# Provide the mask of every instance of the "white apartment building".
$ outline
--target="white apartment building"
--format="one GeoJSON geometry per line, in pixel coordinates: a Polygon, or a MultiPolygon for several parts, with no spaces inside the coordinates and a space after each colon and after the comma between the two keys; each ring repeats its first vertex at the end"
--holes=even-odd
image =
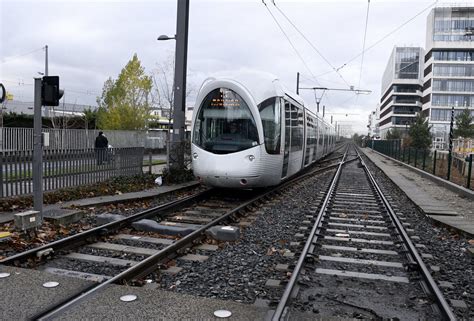
{"type": "Polygon", "coordinates": [[[379,124],[378,126],[379,119],[378,115],[379,109],[380,106],[377,106],[376,110],[372,111],[369,115],[367,129],[368,127],[368,136],[372,138],[380,138],[379,129],[379,124]]]}
{"type": "Polygon", "coordinates": [[[422,103],[421,104],[423,78],[422,74],[423,68],[423,58],[424,52],[422,48],[418,47],[395,47],[392,52],[383,75],[382,81],[381,96],[379,108],[379,122],[378,120],[380,138],[384,139],[388,131],[395,128],[403,132],[407,131],[417,113],[421,111],[422,103]]]}
{"type": "Polygon", "coordinates": [[[474,7],[458,6],[460,7],[439,7],[432,9],[427,19],[426,48],[422,105],[423,114],[429,118],[429,122],[432,126],[433,140],[433,148],[445,149],[449,140],[449,131],[452,107],[455,107],[455,116],[467,107],[474,113],[474,7]]]}

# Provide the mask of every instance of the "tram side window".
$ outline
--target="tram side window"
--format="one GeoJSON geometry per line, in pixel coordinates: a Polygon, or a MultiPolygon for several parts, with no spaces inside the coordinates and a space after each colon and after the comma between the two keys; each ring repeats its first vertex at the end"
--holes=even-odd
{"type": "Polygon", "coordinates": [[[266,100],[259,105],[260,117],[261,117],[264,134],[264,138],[265,146],[267,153],[272,154],[280,154],[281,127],[281,117],[280,104],[279,100],[274,97],[266,100]]]}
{"type": "Polygon", "coordinates": [[[291,152],[302,150],[303,146],[303,139],[304,123],[303,110],[294,105],[291,105],[291,129],[292,133],[291,142],[291,152]]]}
{"type": "Polygon", "coordinates": [[[314,145],[318,142],[316,142],[317,134],[317,129],[315,119],[308,117],[307,130],[308,135],[307,138],[307,145],[313,146],[314,145]]]}
{"type": "Polygon", "coordinates": [[[290,108],[291,106],[289,102],[285,102],[285,151],[289,151],[290,144],[291,140],[291,112],[290,108]]]}
{"type": "Polygon", "coordinates": [[[318,126],[318,148],[322,148],[323,144],[324,134],[324,128],[322,123],[319,119],[317,120],[318,126]]]}

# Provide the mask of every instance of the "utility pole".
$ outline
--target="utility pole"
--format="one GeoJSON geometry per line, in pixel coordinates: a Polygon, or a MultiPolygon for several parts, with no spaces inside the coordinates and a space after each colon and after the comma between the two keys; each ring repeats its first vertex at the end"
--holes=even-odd
{"type": "Polygon", "coordinates": [[[45,48],[45,72],[44,76],[48,76],[49,75],[48,72],[49,72],[48,69],[48,45],[45,45],[44,50],[45,48]]]}
{"type": "Polygon", "coordinates": [[[41,224],[43,219],[43,188],[42,183],[43,179],[42,166],[42,118],[41,110],[42,104],[42,78],[34,78],[34,129],[33,164],[33,181],[34,203],[34,210],[39,211],[41,224]]]}
{"type": "MultiPolygon", "coordinates": [[[[48,53],[48,45],[45,45],[44,49],[45,51],[45,67],[44,76],[49,76],[49,65],[48,58],[49,60],[48,53]]],[[[54,128],[55,118],[54,120],[54,115],[51,117],[52,111],[52,108],[54,107],[49,106],[45,108],[45,115],[46,117],[50,117],[54,128]]]]}
{"type": "Polygon", "coordinates": [[[189,6],[189,0],[178,0],[177,9],[177,27],[176,38],[175,61],[174,90],[173,130],[172,141],[175,152],[174,159],[175,164],[171,164],[171,166],[175,166],[180,169],[184,169],[184,153],[185,131],[185,109],[186,87],[187,56],[188,38],[189,6]]]}
{"type": "Polygon", "coordinates": [[[450,180],[451,172],[452,155],[453,141],[453,135],[454,115],[454,110],[455,112],[454,105],[453,104],[451,111],[450,131],[449,134],[449,144],[448,163],[448,167],[447,178],[448,182],[450,180]]]}
{"type": "Polygon", "coordinates": [[[301,73],[297,72],[297,83],[296,90],[296,94],[299,95],[299,86],[300,78],[300,74],[301,73]]]}

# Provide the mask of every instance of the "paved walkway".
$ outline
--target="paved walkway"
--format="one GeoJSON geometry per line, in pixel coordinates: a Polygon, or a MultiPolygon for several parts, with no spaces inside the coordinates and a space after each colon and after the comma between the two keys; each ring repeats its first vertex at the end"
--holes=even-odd
{"type": "MultiPolygon", "coordinates": [[[[65,213],[69,207],[86,207],[99,206],[112,203],[123,202],[133,200],[150,198],[155,197],[161,194],[165,194],[177,190],[198,185],[198,183],[194,181],[180,184],[165,186],[161,186],[154,188],[137,192],[125,193],[118,195],[114,195],[102,196],[65,202],[60,204],[44,205],[43,211],[46,216],[48,212],[55,212],[56,216],[62,209],[65,213]]],[[[13,220],[13,215],[17,212],[5,212],[0,214],[0,223],[4,223],[13,220]]]]}
{"type": "Polygon", "coordinates": [[[379,154],[366,147],[363,151],[369,159],[387,175],[422,211],[432,219],[438,222],[464,232],[470,235],[474,235],[474,202],[470,199],[442,186],[435,181],[424,177],[403,165],[379,154]]]}

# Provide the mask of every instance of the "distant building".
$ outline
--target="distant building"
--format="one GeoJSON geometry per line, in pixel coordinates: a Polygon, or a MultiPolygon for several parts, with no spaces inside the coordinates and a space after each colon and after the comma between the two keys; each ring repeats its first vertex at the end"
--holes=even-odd
{"type": "Polygon", "coordinates": [[[463,7],[440,7],[432,9],[427,19],[426,50],[424,72],[423,99],[423,114],[427,116],[432,127],[433,139],[433,148],[445,149],[449,140],[449,129],[451,117],[451,108],[455,106],[455,116],[467,107],[474,113],[474,7],[463,7]]]}
{"type": "Polygon", "coordinates": [[[383,75],[382,82],[381,98],[379,108],[379,119],[378,123],[379,129],[379,134],[382,139],[386,136],[388,130],[396,128],[402,131],[406,131],[408,127],[412,122],[417,113],[421,111],[422,87],[423,53],[423,49],[419,47],[395,47],[392,52],[383,75]]]}
{"type": "MultiPolygon", "coordinates": [[[[152,108],[150,111],[151,118],[155,124],[154,127],[156,129],[168,129],[168,127],[172,127],[173,119],[170,120],[170,108],[152,108]]],[[[185,111],[185,122],[186,130],[189,131],[191,130],[192,115],[193,113],[194,107],[188,106],[185,111]]],[[[172,119],[172,114],[171,117],[172,119]]]]}
{"type": "Polygon", "coordinates": [[[378,125],[379,120],[378,113],[379,106],[377,106],[376,110],[371,112],[369,115],[367,129],[368,127],[368,136],[372,138],[380,138],[379,127],[379,123],[378,125]]]}
{"type": "MultiPolygon", "coordinates": [[[[94,110],[98,107],[77,104],[62,103],[58,106],[52,107],[42,107],[42,117],[71,117],[76,116],[80,117],[84,116],[84,110],[90,109],[94,110]]],[[[13,112],[19,114],[34,115],[34,102],[26,102],[14,100],[8,100],[1,105],[3,113],[13,112]]]]}

